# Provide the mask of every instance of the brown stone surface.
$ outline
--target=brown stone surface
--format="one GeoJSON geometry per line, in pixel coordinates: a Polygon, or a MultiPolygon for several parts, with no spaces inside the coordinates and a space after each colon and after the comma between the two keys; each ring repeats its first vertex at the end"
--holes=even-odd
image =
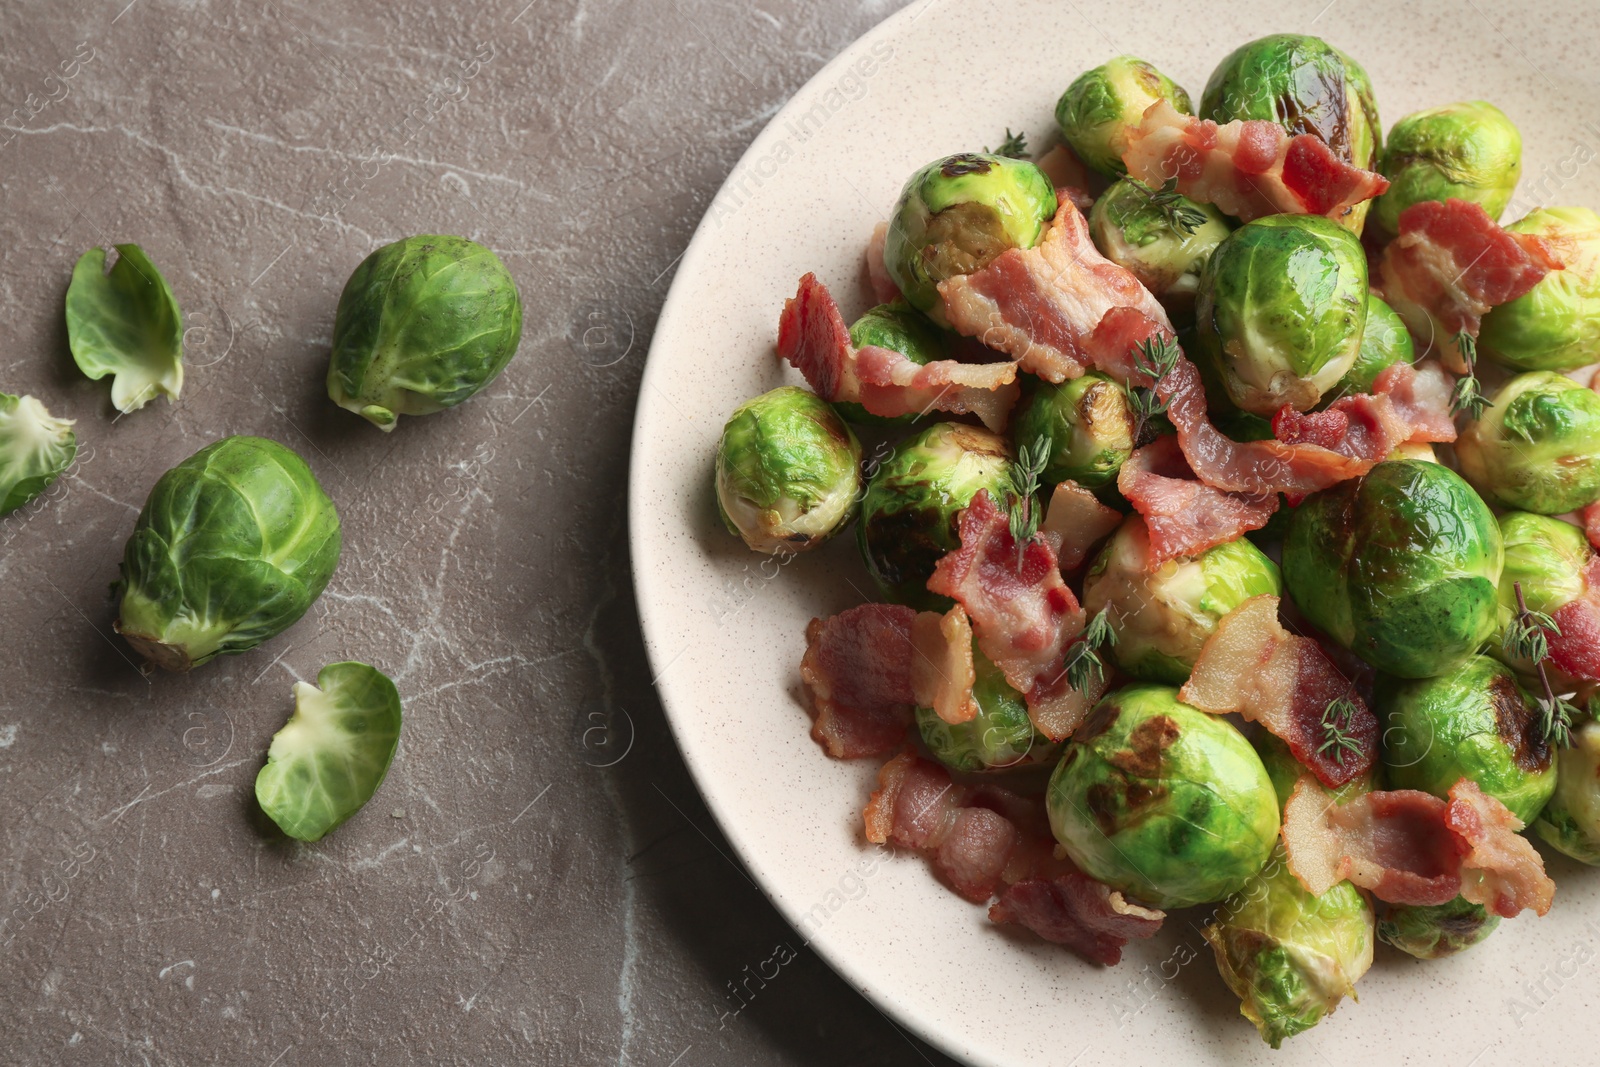
{"type": "Polygon", "coordinates": [[[54,4],[31,0],[0,12],[0,220],[0,390],[32,394],[78,425],[81,459],[46,500],[0,523],[0,983],[0,1061],[23,1064],[831,1064],[939,1063],[803,949],[738,1012],[730,991],[796,938],[729,857],[670,740],[645,665],[632,599],[624,518],[629,431],[643,358],[675,262],[717,185],[772,112],[825,61],[895,6],[873,0],[772,0],[758,8],[723,0],[523,0],[465,5],[147,0],[54,4]],[[159,474],[210,441],[234,432],[266,435],[296,448],[314,468],[343,513],[346,555],[326,595],[299,625],[251,653],[217,661],[188,676],[143,676],[112,629],[108,589],[140,503],[159,474]],[[500,381],[456,411],[407,421],[387,436],[327,402],[322,383],[337,296],[352,268],[377,245],[417,232],[461,233],[497,249],[519,281],[527,313],[521,351],[500,381]],[[347,657],[375,663],[398,681],[407,711],[400,753],[379,796],[348,824],[315,846],[287,841],[256,810],[251,787],[270,737],[291,711],[290,684],[347,657]],[[67,354],[61,302],[75,257],[94,244],[139,242],[166,275],[186,313],[188,381],[181,401],[114,418],[106,383],[85,381],[67,354]]]}

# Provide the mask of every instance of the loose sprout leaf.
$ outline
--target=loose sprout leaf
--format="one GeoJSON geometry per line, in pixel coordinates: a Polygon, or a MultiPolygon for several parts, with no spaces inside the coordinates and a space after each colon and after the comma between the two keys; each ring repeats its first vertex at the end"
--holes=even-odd
{"type": "Polygon", "coordinates": [[[180,395],[183,382],[181,313],[174,295],[159,271],[136,244],[117,244],[118,260],[108,273],[105,269],[106,253],[103,248],[92,248],[77,261],[66,297],[66,319],[70,349],[77,365],[91,380],[113,375],[112,401],[123,414],[135,411],[162,394],[174,400],[180,395]]]}
{"type": "Polygon", "coordinates": [[[317,841],[357,812],[374,794],[383,781],[397,747],[402,719],[401,701],[394,683],[375,668],[357,661],[326,665],[318,676],[318,687],[302,682],[295,684],[296,711],[272,740],[266,764],[256,779],[256,797],[264,812],[289,836],[306,841],[317,841]]]}
{"type": "Polygon", "coordinates": [[[7,515],[35,499],[71,465],[76,453],[77,441],[71,429],[74,421],[53,418],[41,403],[31,396],[17,397],[0,392],[0,516],[7,515]]]}

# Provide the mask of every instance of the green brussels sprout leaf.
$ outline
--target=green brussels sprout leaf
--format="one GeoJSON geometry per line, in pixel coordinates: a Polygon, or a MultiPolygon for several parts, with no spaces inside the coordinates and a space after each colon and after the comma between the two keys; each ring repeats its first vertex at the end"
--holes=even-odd
{"type": "Polygon", "coordinates": [[[183,332],[180,308],[167,282],[141,249],[132,243],[115,245],[118,256],[109,273],[105,268],[107,253],[102,247],[91,248],[77,260],[65,300],[68,341],[75,362],[87,377],[96,380],[112,374],[112,401],[121,413],[139,410],[160,394],[177,400],[183,387],[183,332]]]}
{"type": "Polygon", "coordinates": [[[1576,860],[1591,865],[1600,865],[1600,724],[1591,715],[1596,709],[1596,698],[1591,696],[1589,706],[1590,716],[1573,730],[1570,745],[1558,753],[1557,785],[1554,794],[1530,827],[1548,844],[1576,860]]]}
{"type": "Polygon", "coordinates": [[[37,497],[71,465],[76,454],[77,440],[71,429],[74,421],[53,418],[38,400],[30,396],[17,397],[0,392],[0,516],[4,516],[24,506],[37,497]]]}

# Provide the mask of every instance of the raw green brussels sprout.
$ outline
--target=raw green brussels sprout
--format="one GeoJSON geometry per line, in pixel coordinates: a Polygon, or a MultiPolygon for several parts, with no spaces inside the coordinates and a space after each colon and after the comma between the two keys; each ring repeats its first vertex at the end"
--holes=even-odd
{"type": "MultiPolygon", "coordinates": [[[[1533,611],[1552,615],[1584,594],[1586,587],[1584,572],[1591,555],[1586,536],[1577,527],[1560,520],[1526,512],[1509,512],[1500,517],[1499,523],[1505,548],[1505,562],[1499,582],[1501,633],[1518,611],[1516,589],[1519,584],[1527,607],[1533,611]]],[[[1524,674],[1534,674],[1533,663],[1511,659],[1499,639],[1492,646],[1493,653],[1524,674]]],[[[1547,662],[1547,670],[1555,666],[1547,662]]]]}
{"type": "Polygon", "coordinates": [[[76,263],[64,303],[69,346],[74,361],[87,377],[96,380],[112,375],[112,403],[124,414],[139,410],[159,395],[178,400],[184,381],[182,315],[173,292],[163,276],[137,244],[116,244],[117,258],[109,272],[105,267],[107,250],[97,247],[85,252],[76,263]]]}
{"type": "MultiPolygon", "coordinates": [[[[1262,729],[1250,738],[1251,743],[1262,761],[1274,788],[1280,811],[1285,807],[1299,779],[1313,773],[1297,760],[1285,742],[1262,729]]],[[[1315,786],[1340,805],[1379,787],[1376,764],[1373,769],[1335,789],[1329,789],[1313,779],[1315,786]]]]}
{"type": "Polygon", "coordinates": [[[209,445],[162,476],[149,495],[125,549],[120,582],[121,603],[116,628],[140,654],[164,669],[184,672],[221,654],[243,653],[288,628],[305,614],[327,585],[341,556],[341,526],[336,509],[305,462],[289,448],[263,438],[234,436],[209,445]]]}
{"type": "Polygon", "coordinates": [[[1356,359],[1344,376],[1328,394],[1334,397],[1371,392],[1376,376],[1393,364],[1416,362],[1414,342],[1400,317],[1384,300],[1369,292],[1366,303],[1366,315],[1361,342],[1356,359]]]}
{"type": "Polygon", "coordinates": [[[1215,249],[1231,233],[1227,221],[1215,207],[1178,196],[1178,206],[1200,221],[1188,234],[1172,226],[1169,209],[1164,210],[1155,204],[1149,187],[1130,179],[1119,180],[1095,201],[1089,219],[1091,234],[1097,247],[1107,258],[1129,270],[1172,311],[1187,312],[1192,309],[1201,271],[1215,249]]]}
{"type": "Polygon", "coordinates": [[[1159,100],[1167,100],[1180,114],[1193,114],[1191,99],[1184,90],[1143,60],[1124,54],[1084,73],[1073,81],[1056,103],[1055,116],[1063,139],[1086,164],[1110,178],[1127,173],[1122,158],[1128,146],[1128,131],[1139,126],[1144,110],[1159,100]]]}
{"type": "Polygon", "coordinates": [[[1349,480],[1308,497],[1290,516],[1282,560],[1283,577],[1289,594],[1311,623],[1377,668],[1404,678],[1425,678],[1450,671],[1476,652],[1496,631],[1503,548],[1499,528],[1490,509],[1461,477],[1440,464],[1410,459],[1385,461],[1361,478],[1349,480]]]}
{"type": "Polygon", "coordinates": [[[740,536],[752,550],[769,554],[804,551],[816,547],[844,527],[854,514],[861,487],[861,449],[857,438],[828,403],[800,387],[782,386],[743,403],[725,424],[716,455],[716,492],[720,513],[729,531],[740,536]]]}
{"type": "Polygon", "coordinates": [[[946,325],[938,282],[976,271],[1010,248],[1033,248],[1058,204],[1051,181],[1032,162],[996,155],[965,153],[934,161],[915,173],[904,186],[889,226],[884,249],[884,266],[907,300],[941,326],[946,325]]]}
{"type": "MultiPolygon", "coordinates": [[[[951,357],[949,335],[934,325],[930,319],[901,299],[870,308],[851,326],[849,332],[851,343],[856,348],[874,346],[898,352],[919,365],[951,357]]],[[[838,402],[833,406],[844,419],[852,424],[907,428],[919,420],[919,415],[912,413],[890,417],[873,415],[857,402],[838,402]]]]}
{"type": "Polygon", "coordinates": [[[1086,371],[1082,376],[1055,384],[1030,377],[1025,384],[1024,399],[1012,422],[1012,439],[1020,449],[1042,439],[1048,442],[1048,456],[1042,479],[1052,485],[1070,479],[1092,490],[1114,483],[1121,466],[1133,450],[1135,422],[1123,384],[1097,371],[1086,371]]]}
{"type": "Polygon", "coordinates": [[[1062,747],[1035,730],[1024,697],[1007,683],[1002,672],[973,644],[975,681],[972,695],[979,708],[976,717],[964,723],[953,724],[943,721],[932,708],[921,707],[915,712],[920,733],[930,752],[944,764],[959,771],[978,772],[1053,762],[1062,747]]]}
{"type": "Polygon", "coordinates": [[[1289,870],[1284,849],[1280,843],[1260,871],[1217,909],[1216,916],[1201,932],[1213,948],[1222,977],[1241,1002],[1240,1012],[1256,1026],[1263,1040],[1276,1050],[1284,1039],[1308,1030],[1333,1010],[1344,996],[1354,994],[1354,984],[1372,965],[1374,921],[1371,905],[1355,886],[1344,880],[1317,897],[1305,890],[1289,870]]]}
{"type": "Polygon", "coordinates": [[[1600,361],[1600,216],[1588,208],[1561,207],[1536,210],[1505,228],[1512,232],[1539,236],[1549,244],[1565,269],[1549,272],[1527,294],[1492,309],[1483,317],[1477,351],[1513,369],[1567,371],[1600,361]]]}
{"type": "Polygon", "coordinates": [[[1590,719],[1573,729],[1571,745],[1559,751],[1556,789],[1550,801],[1532,824],[1532,828],[1544,841],[1564,854],[1589,865],[1600,865],[1600,723],[1590,719]]]}
{"type": "Polygon", "coordinates": [[[77,448],[76,436],[71,429],[75,421],[54,418],[38,400],[30,396],[17,397],[0,392],[0,516],[4,516],[28,504],[46,489],[72,464],[77,448]]]}
{"type": "MultiPolygon", "coordinates": [[[[1382,129],[1370,80],[1362,67],[1343,52],[1314,36],[1278,34],[1247,43],[1225,57],[1209,78],[1201,99],[1199,116],[1222,124],[1235,120],[1263,120],[1275,122],[1293,134],[1310,133],[1320,138],[1342,159],[1364,169],[1375,169],[1382,146],[1382,129]]],[[[1370,204],[1365,201],[1347,210],[1340,222],[1359,235],[1370,204]]]]}
{"type": "Polygon", "coordinates": [[[1458,898],[1443,905],[1390,905],[1377,925],[1377,935],[1385,942],[1419,959],[1435,959],[1457,954],[1485,940],[1499,926],[1500,916],[1489,913],[1483,906],[1458,898]]]}
{"type": "Polygon", "coordinates": [[[1279,815],[1272,786],[1261,761],[1244,737],[1228,721],[1181,704],[1173,687],[1134,684],[1102,699],[1068,744],[1047,788],[1046,804],[1053,833],[1075,864],[1088,875],[1158,908],[1175,908],[1219,900],[1240,890],[1264,865],[1278,837],[1279,815]]]}
{"type": "Polygon", "coordinates": [[[1196,305],[1196,335],[1202,351],[1220,377],[1232,403],[1245,410],[1269,418],[1286,403],[1298,410],[1309,409],[1352,368],[1360,351],[1367,312],[1368,281],[1367,260],[1359,240],[1335,222],[1315,215],[1271,215],[1249,223],[1232,232],[1216,249],[1202,271],[1196,305]]]}
{"type": "Polygon", "coordinates": [[[336,315],[327,385],[329,396],[337,405],[363,416],[386,433],[394,428],[400,415],[425,415],[461,404],[492,382],[515,355],[522,329],[522,303],[510,273],[493,251],[465,238],[445,235],[419,235],[388,244],[368,256],[354,271],[341,294],[336,315]]]}
{"type": "Polygon", "coordinates": [[[262,810],[291,838],[315,842],[350,818],[374,795],[384,779],[398,745],[402,716],[401,700],[393,682],[375,668],[355,661],[331,664],[319,671],[317,687],[301,681],[294,686],[296,709],[288,721],[273,737],[265,765],[256,778],[255,793],[262,810]]]}
{"type": "Polygon", "coordinates": [[[999,503],[1011,484],[1012,456],[1005,439],[979,427],[941,421],[899,444],[889,458],[871,476],[862,499],[862,511],[857,530],[858,541],[866,566],[888,599],[924,610],[947,610],[952,601],[929,592],[925,585],[940,557],[959,546],[957,516],[983,488],[999,503]]]}
{"type": "Polygon", "coordinates": [[[1522,144],[1519,130],[1503,112],[1489,102],[1475,101],[1426,109],[1400,119],[1390,131],[1380,167],[1391,187],[1375,201],[1375,220],[1388,235],[1398,233],[1398,216],[1417,202],[1456,199],[1480,203],[1492,219],[1500,218],[1520,177],[1522,144]]]}
{"type": "Polygon", "coordinates": [[[1469,421],[1455,447],[1462,472],[1487,500],[1498,505],[1546,514],[1560,514],[1586,506],[1600,497],[1600,395],[1562,375],[1545,370],[1519,374],[1502,386],[1480,418],[1469,421]]]}
{"type": "Polygon", "coordinates": [[[1252,596],[1282,594],[1278,567],[1246,538],[1219,545],[1191,558],[1171,560],[1153,568],[1148,563],[1148,531],[1142,519],[1135,515],[1126,519],[1092,563],[1084,581],[1084,609],[1092,616],[1107,607],[1116,640],[1111,650],[1119,667],[1137,678],[1180,685],[1187,680],[1202,647],[1223,616],[1252,596]]]}
{"type": "Polygon", "coordinates": [[[1524,823],[1530,822],[1545,804],[1557,785],[1553,753],[1541,733],[1536,706],[1508,667],[1486,656],[1475,656],[1448,675],[1414,680],[1382,679],[1375,709],[1383,728],[1382,759],[1391,788],[1421,790],[1447,800],[1449,789],[1464,777],[1476,782],[1484,793],[1499,800],[1524,823]]]}

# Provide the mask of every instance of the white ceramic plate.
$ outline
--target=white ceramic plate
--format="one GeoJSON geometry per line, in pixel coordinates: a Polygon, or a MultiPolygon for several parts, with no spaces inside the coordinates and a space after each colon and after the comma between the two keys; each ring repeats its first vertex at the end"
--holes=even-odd
{"type": "Polygon", "coordinates": [[[875,761],[833,762],[809,739],[797,681],[805,622],[870,598],[851,535],[784,566],[749,552],[718,525],[710,490],[712,457],[724,419],[739,402],[798,376],[778,364],[773,349],[780,307],[803,273],[815,270],[843,303],[847,321],[868,305],[861,284],[862,247],[910,172],[934,157],[998,142],[1006,126],[1026,128],[1034,145],[1049,143],[1055,98],[1079,72],[1125,51],[1152,61],[1197,97],[1216,61],[1237,45],[1271,32],[1317,32],[1359,59],[1371,74],[1386,123],[1425,106],[1484,97],[1517,121],[1526,139],[1521,206],[1570,202],[1600,208],[1600,59],[1592,0],[1526,6],[1483,0],[1399,4],[1388,0],[1253,0],[1223,3],[914,2],[828,64],[770,123],[732,173],[686,252],[660,319],[642,384],[633,449],[630,512],[634,576],[649,654],[673,732],[713,814],[751,873],[809,944],[886,1013],[958,1058],[980,1065],[1163,1064],[1595,1063],[1600,1042],[1600,874],[1555,856],[1548,865],[1561,888],[1550,916],[1507,921],[1488,942],[1457,959],[1421,963],[1382,948],[1355,1002],[1273,1054],[1239,1013],[1197,931],[1198,912],[1177,913],[1154,941],[1133,944],[1115,970],[1088,965],[1066,950],[1000,929],[938,882],[919,856],[880,854],[862,840],[859,813],[873,781],[875,761]]]}

